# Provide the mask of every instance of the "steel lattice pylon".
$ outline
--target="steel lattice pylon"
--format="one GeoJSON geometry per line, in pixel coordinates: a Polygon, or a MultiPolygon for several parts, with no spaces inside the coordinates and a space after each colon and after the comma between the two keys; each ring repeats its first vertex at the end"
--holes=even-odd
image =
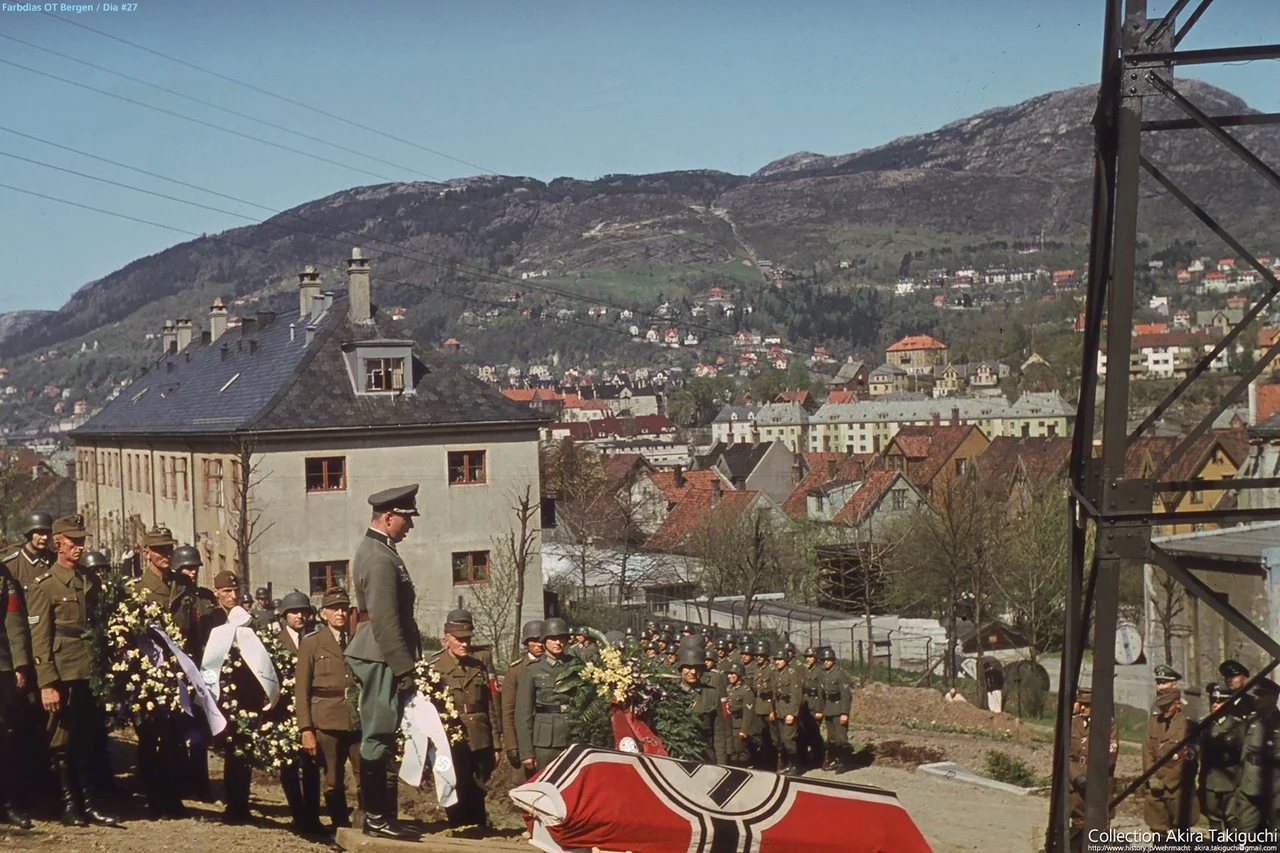
{"type": "MultiPolygon", "coordinates": [[[[1147,478],[1131,477],[1125,467],[1126,449],[1149,428],[1280,293],[1280,279],[1142,153],[1142,138],[1149,133],[1207,132],[1220,143],[1223,157],[1237,157],[1280,191],[1280,175],[1226,131],[1227,127],[1280,123],[1280,114],[1209,116],[1176,89],[1173,72],[1178,66],[1280,58],[1280,44],[1179,51],[1178,46],[1214,0],[1202,0],[1179,22],[1192,0],[1177,0],[1163,17],[1148,18],[1148,0],[1106,0],[1101,86],[1094,122],[1096,158],[1080,394],[1072,450],[1069,506],[1072,522],[1064,651],[1060,674],[1047,852],[1070,850],[1069,745],[1073,701],[1092,619],[1094,629],[1093,716],[1088,745],[1087,779],[1107,779],[1114,703],[1115,645],[1120,571],[1125,564],[1153,562],[1272,658],[1237,695],[1245,692],[1280,663],[1280,645],[1261,628],[1211,592],[1203,582],[1152,543],[1152,527],[1159,524],[1280,519],[1280,508],[1153,513],[1153,499],[1158,493],[1190,487],[1190,483],[1162,480],[1171,467],[1280,352],[1278,342],[1235,384],[1147,478]],[[1269,291],[1132,433],[1128,432],[1129,383],[1140,173],[1144,171],[1266,281],[1269,291]],[[1100,453],[1095,453],[1095,413],[1104,317],[1108,368],[1103,383],[1100,453]],[[1143,103],[1156,98],[1173,104],[1186,118],[1143,122],[1143,103]],[[1096,548],[1086,575],[1086,525],[1095,524],[1096,548]]],[[[1106,828],[1109,809],[1139,789],[1149,772],[1110,800],[1106,784],[1087,784],[1085,830],[1106,828]]],[[[1276,488],[1280,478],[1233,479],[1234,490],[1276,488]]]]}

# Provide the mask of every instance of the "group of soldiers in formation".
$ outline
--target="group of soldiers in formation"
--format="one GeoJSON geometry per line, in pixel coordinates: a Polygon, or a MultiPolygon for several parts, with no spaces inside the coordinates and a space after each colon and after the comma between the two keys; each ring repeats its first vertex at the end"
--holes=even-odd
{"type": "MultiPolygon", "coordinates": [[[[1250,683],[1250,671],[1238,661],[1226,660],[1218,669],[1224,681],[1207,684],[1205,692],[1210,701],[1210,716],[1198,723],[1189,718],[1180,686],[1181,674],[1165,664],[1154,667],[1155,697],[1142,744],[1144,774],[1149,772],[1143,808],[1144,822],[1158,836],[1194,827],[1203,815],[1213,830],[1239,832],[1280,831],[1280,712],[1277,708],[1280,686],[1268,678],[1257,679],[1251,691],[1233,699],[1232,695],[1250,683]]],[[[1092,691],[1084,687],[1077,691],[1071,730],[1071,825],[1077,850],[1083,842],[1089,730],[1092,710],[1092,691]]],[[[1119,743],[1117,726],[1113,716],[1110,735],[1109,798],[1115,794],[1114,773],[1119,743]]]]}

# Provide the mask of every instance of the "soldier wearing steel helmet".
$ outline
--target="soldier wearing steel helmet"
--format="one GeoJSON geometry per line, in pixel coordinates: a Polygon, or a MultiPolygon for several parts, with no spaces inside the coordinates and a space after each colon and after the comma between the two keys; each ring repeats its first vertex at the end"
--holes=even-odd
{"type": "MultiPolygon", "coordinates": [[[[281,786],[291,813],[293,830],[303,834],[321,834],[323,830],[320,820],[320,770],[313,756],[301,750],[293,761],[281,769],[280,778],[281,786]]],[[[314,611],[310,598],[298,589],[284,595],[278,608],[280,625],[276,637],[292,655],[296,666],[301,644],[310,633],[308,626],[309,617],[314,611]]],[[[287,708],[288,702],[282,702],[281,707],[287,708]]]]}
{"type": "Polygon", "coordinates": [[[721,693],[717,686],[705,678],[705,651],[698,642],[684,644],[678,652],[677,663],[680,680],[679,696],[689,704],[698,720],[704,748],[702,758],[705,762],[723,764],[727,762],[727,725],[721,706],[721,693]]]}
{"type": "Polygon", "coordinates": [[[35,578],[47,572],[55,560],[55,555],[52,549],[52,535],[53,517],[48,513],[34,510],[24,516],[20,529],[25,541],[21,547],[5,555],[3,559],[4,566],[25,590],[35,578]]]}
{"type": "Polygon", "coordinates": [[[762,724],[755,712],[755,695],[744,679],[744,668],[741,662],[735,660],[727,663],[725,667],[726,686],[725,695],[728,730],[726,738],[727,763],[735,766],[744,767],[751,765],[752,756],[759,748],[762,724]]]}
{"type": "Polygon", "coordinates": [[[566,654],[570,628],[562,618],[554,617],[543,621],[541,636],[544,652],[540,659],[528,664],[517,685],[514,721],[521,764],[528,771],[535,772],[545,767],[569,745],[569,707],[566,697],[555,688],[570,662],[566,654]]]}
{"type": "Polygon", "coordinates": [[[784,649],[779,649],[773,656],[774,669],[771,677],[772,695],[772,712],[770,718],[771,733],[779,751],[779,757],[783,764],[780,772],[784,774],[797,774],[801,771],[798,766],[797,725],[802,695],[802,682],[799,674],[790,666],[784,649]]]}
{"type": "MultiPolygon", "coordinates": [[[[800,678],[802,695],[797,723],[797,743],[801,766],[806,767],[825,766],[825,745],[823,741],[820,722],[823,706],[820,696],[821,668],[817,666],[817,649],[811,646],[805,648],[803,655],[793,657],[790,664],[800,678]]],[[[796,648],[791,642],[783,649],[796,648]]],[[[788,650],[789,655],[795,654],[788,650]]]]}
{"type": "Polygon", "coordinates": [[[531,620],[524,624],[521,631],[521,638],[525,651],[509,664],[501,684],[501,708],[503,747],[508,761],[513,768],[521,768],[515,725],[516,694],[519,682],[524,672],[530,664],[542,657],[543,653],[542,638],[542,620],[531,620]]]}
{"type": "Polygon", "coordinates": [[[758,768],[773,771],[778,769],[779,746],[774,725],[774,690],[775,670],[769,663],[769,646],[763,641],[757,641],[752,648],[754,658],[751,685],[755,698],[754,712],[763,724],[760,747],[756,756],[758,768]]]}
{"type": "Polygon", "coordinates": [[[850,677],[836,665],[836,655],[831,647],[823,647],[817,657],[821,658],[822,663],[817,676],[818,693],[815,699],[814,719],[823,725],[826,737],[824,769],[844,772],[849,769],[850,751],[847,732],[851,703],[850,677]]]}

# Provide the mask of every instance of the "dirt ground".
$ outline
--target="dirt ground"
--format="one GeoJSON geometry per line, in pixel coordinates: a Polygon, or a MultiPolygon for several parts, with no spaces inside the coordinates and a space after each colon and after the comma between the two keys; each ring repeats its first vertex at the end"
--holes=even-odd
{"type": "MultiPolygon", "coordinates": [[[[1048,801],[1043,794],[1016,795],[918,772],[919,764],[951,760],[970,770],[983,773],[988,751],[998,750],[1026,761],[1036,775],[1049,776],[1053,745],[1045,732],[1028,727],[1012,716],[987,712],[967,704],[944,703],[938,691],[870,685],[854,692],[850,740],[866,747],[859,755],[859,768],[838,778],[894,790],[936,853],[1034,853],[1039,850],[1047,819],[1048,801]],[[1010,733],[1010,740],[902,726],[905,719],[1010,733]]],[[[267,775],[255,775],[251,806],[255,823],[231,828],[220,823],[221,761],[211,755],[209,768],[214,779],[212,802],[187,801],[191,819],[148,822],[141,797],[127,793],[103,801],[104,806],[127,820],[123,829],[61,827],[49,799],[36,811],[37,829],[24,834],[0,826],[0,849],[57,853],[144,853],[171,851],[246,849],[259,853],[322,853],[333,849],[328,839],[302,839],[289,829],[289,814],[277,780],[267,775]]],[[[490,821],[502,836],[518,838],[524,823],[505,792],[524,778],[504,761],[499,764],[489,786],[488,806],[490,821]]],[[[400,816],[431,832],[446,832],[445,818],[430,791],[417,792],[400,785],[400,816]]],[[[121,786],[131,787],[132,745],[121,738],[113,743],[115,766],[121,786]]],[[[1132,779],[1140,772],[1140,756],[1122,749],[1118,765],[1119,780],[1132,779]]],[[[1125,803],[1116,819],[1117,826],[1141,826],[1137,803],[1125,803]]]]}

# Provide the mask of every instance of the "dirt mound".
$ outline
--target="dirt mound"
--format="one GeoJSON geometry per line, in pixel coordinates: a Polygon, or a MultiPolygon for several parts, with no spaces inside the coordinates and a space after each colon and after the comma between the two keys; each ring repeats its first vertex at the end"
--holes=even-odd
{"type": "Polygon", "coordinates": [[[953,726],[1008,733],[1015,743],[1029,743],[1032,739],[1030,733],[1018,719],[1007,714],[982,710],[967,702],[945,702],[941,693],[930,688],[892,687],[878,682],[852,691],[851,720],[855,725],[896,725],[911,721],[917,721],[924,726],[953,726]]]}

